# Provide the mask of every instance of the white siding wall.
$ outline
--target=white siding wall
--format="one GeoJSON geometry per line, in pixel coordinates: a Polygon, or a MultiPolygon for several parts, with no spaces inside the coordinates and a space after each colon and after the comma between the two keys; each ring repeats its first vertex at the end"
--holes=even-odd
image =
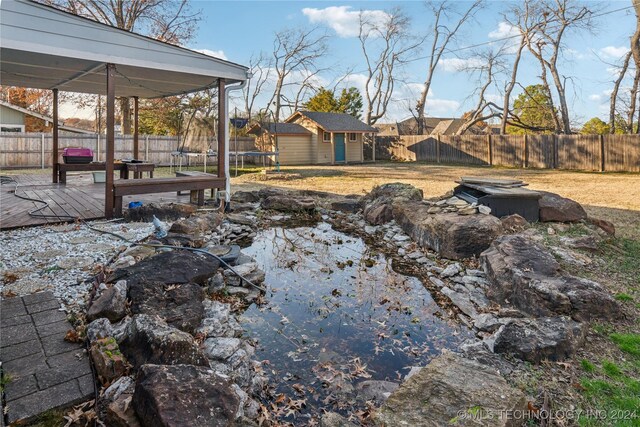
{"type": "Polygon", "coordinates": [[[356,141],[354,142],[349,141],[349,132],[346,135],[346,140],[345,144],[348,144],[346,148],[347,150],[347,162],[361,162],[362,160],[363,134],[356,134],[356,141]]]}
{"type": "Polygon", "coordinates": [[[293,136],[278,136],[279,158],[280,165],[295,165],[310,164],[312,163],[311,142],[311,135],[297,135],[293,136]]]}
{"type": "Polygon", "coordinates": [[[328,163],[330,164],[332,159],[332,155],[331,151],[332,145],[330,142],[324,142],[322,136],[322,131],[318,129],[318,146],[317,163],[321,164],[328,163]]]}

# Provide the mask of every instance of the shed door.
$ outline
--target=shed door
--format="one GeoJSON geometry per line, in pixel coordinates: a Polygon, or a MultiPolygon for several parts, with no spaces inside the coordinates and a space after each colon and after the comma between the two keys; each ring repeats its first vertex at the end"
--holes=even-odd
{"type": "Polygon", "coordinates": [[[337,162],[345,162],[345,133],[335,133],[334,135],[334,139],[335,161],[337,162]]]}

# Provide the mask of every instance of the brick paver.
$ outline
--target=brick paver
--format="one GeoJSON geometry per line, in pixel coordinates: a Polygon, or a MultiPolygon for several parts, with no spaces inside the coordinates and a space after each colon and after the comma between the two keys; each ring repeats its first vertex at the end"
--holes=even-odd
{"type": "Polygon", "coordinates": [[[9,380],[5,386],[4,397],[6,404],[6,420],[0,419],[0,426],[6,421],[10,424],[18,420],[27,419],[54,408],[65,407],[94,397],[94,381],[88,357],[82,345],[64,341],[64,336],[71,327],[64,312],[60,310],[60,305],[51,292],[42,292],[22,297],[11,298],[0,301],[0,359],[3,373],[9,380]]]}

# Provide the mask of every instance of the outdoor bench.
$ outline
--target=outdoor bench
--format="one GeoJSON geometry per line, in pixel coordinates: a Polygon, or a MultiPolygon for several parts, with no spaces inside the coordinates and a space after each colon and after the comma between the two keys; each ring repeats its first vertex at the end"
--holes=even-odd
{"type": "Polygon", "coordinates": [[[224,188],[225,180],[214,175],[206,174],[208,175],[190,176],[171,178],[155,178],[128,180],[118,180],[113,183],[113,193],[115,213],[116,217],[122,217],[122,210],[123,196],[169,192],[186,191],[190,191],[192,202],[196,202],[200,206],[204,205],[204,190],[211,188],[224,188]]]}

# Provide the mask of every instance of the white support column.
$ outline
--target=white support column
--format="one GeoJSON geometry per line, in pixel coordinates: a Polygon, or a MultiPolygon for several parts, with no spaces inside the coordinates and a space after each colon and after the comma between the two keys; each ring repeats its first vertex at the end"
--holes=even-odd
{"type": "Polygon", "coordinates": [[[334,137],[334,133],[332,132],[330,133],[331,149],[331,164],[334,165],[335,165],[335,150],[334,137]]]}
{"type": "Polygon", "coordinates": [[[360,158],[360,162],[363,163],[364,163],[364,144],[365,134],[363,133],[361,134],[360,135],[360,148],[361,146],[360,154],[361,154],[360,158]]]}
{"type": "Polygon", "coordinates": [[[372,159],[374,163],[376,160],[375,155],[376,157],[375,147],[376,149],[376,144],[375,134],[372,134],[372,159]]]}
{"type": "Polygon", "coordinates": [[[345,156],[344,164],[346,165],[348,162],[348,151],[347,147],[349,142],[349,134],[345,132],[344,135],[345,156]]]}

